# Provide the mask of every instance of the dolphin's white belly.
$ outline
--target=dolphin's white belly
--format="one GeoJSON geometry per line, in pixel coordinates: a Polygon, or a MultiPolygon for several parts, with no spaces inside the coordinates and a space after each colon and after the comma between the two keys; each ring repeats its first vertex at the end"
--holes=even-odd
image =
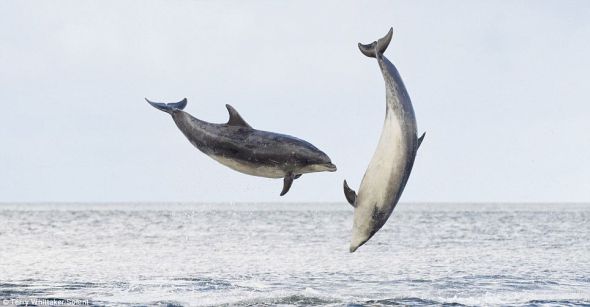
{"type": "Polygon", "coordinates": [[[277,167],[273,167],[261,165],[257,165],[237,160],[227,158],[211,154],[209,156],[218,162],[232,169],[245,174],[262,177],[273,178],[282,178],[286,176],[286,172],[281,169],[277,167]]]}
{"type": "Polygon", "coordinates": [[[375,206],[383,212],[388,212],[391,206],[394,206],[395,197],[398,193],[406,171],[408,150],[405,149],[410,145],[404,132],[402,124],[392,110],[388,110],[379,142],[376,150],[360,185],[357,204],[359,205],[355,211],[355,220],[367,220],[366,215],[372,214],[375,206]]]}

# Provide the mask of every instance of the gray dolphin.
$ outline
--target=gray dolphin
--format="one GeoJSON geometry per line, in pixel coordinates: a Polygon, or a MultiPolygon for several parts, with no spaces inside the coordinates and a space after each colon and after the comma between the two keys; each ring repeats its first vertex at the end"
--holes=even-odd
{"type": "Polygon", "coordinates": [[[376,150],[361,182],[358,195],[344,182],[344,192],[347,200],[354,208],[354,219],[350,252],[354,252],[357,248],[369,240],[387,221],[399,200],[411,172],[417,151],[425,135],[417,138],[417,125],[411,101],[403,82],[396,68],[383,54],[391,41],[393,30],[391,28],[386,36],[368,45],[358,44],[360,51],[367,57],[376,58],[385,81],[386,95],[386,111],[384,124],[379,142],[376,150]]]}
{"type": "Polygon", "coordinates": [[[183,111],[187,104],[186,98],[176,103],[164,103],[152,102],[146,98],[146,101],[154,107],[171,115],[177,126],[190,142],[202,152],[222,164],[239,172],[250,175],[271,178],[285,178],[281,196],[285,195],[289,190],[294,180],[306,173],[329,171],[336,171],[336,167],[327,155],[308,142],[291,136],[253,129],[231,105],[225,104],[230,116],[226,124],[215,124],[200,120],[183,111]]]}

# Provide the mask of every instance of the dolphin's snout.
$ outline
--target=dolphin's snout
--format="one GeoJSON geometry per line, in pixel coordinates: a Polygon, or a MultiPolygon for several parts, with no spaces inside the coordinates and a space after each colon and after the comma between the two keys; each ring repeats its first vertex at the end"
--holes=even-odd
{"type": "MultiPolygon", "coordinates": [[[[351,253],[355,252],[358,248],[366,243],[373,235],[376,231],[366,231],[365,232],[364,227],[360,228],[355,225],[353,229],[352,239],[351,239],[349,251],[351,253]]],[[[358,210],[358,208],[354,210],[358,210]]]]}
{"type": "Polygon", "coordinates": [[[355,252],[358,248],[368,241],[368,238],[364,239],[359,241],[355,240],[351,242],[349,250],[351,254],[352,253],[355,252]]]}
{"type": "Polygon", "coordinates": [[[330,163],[325,164],[326,168],[327,166],[327,171],[334,172],[338,169],[337,168],[336,165],[330,162],[330,163]]]}

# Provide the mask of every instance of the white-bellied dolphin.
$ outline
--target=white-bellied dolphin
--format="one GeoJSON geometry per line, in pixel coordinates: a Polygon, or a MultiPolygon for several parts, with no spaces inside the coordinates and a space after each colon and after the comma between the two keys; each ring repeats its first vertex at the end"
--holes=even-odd
{"type": "Polygon", "coordinates": [[[146,99],[152,106],[171,115],[177,126],[190,142],[201,151],[218,162],[236,171],[250,175],[271,178],[285,178],[281,196],[285,195],[289,190],[294,180],[306,173],[329,171],[336,171],[336,167],[327,155],[308,142],[288,135],[258,130],[251,127],[231,105],[225,104],[230,116],[226,124],[215,124],[200,120],[183,111],[187,104],[186,98],[176,103],[158,103],[146,99]]]}
{"type": "Polygon", "coordinates": [[[386,95],[386,110],[385,119],[380,139],[376,150],[363,177],[358,194],[348,186],[345,179],[344,184],[344,191],[346,199],[354,208],[354,219],[350,252],[354,252],[357,248],[369,240],[386,222],[397,204],[406,184],[414,162],[417,150],[424,138],[424,134],[418,139],[417,134],[417,126],[414,111],[410,99],[403,82],[396,68],[383,54],[392,38],[393,29],[390,30],[386,36],[368,45],[358,44],[360,51],[367,57],[376,58],[385,81],[386,95]]]}

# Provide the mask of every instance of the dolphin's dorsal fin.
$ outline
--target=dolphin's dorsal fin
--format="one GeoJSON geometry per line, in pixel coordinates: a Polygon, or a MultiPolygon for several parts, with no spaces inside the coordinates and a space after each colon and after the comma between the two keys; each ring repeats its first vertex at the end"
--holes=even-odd
{"type": "Polygon", "coordinates": [[[357,196],[355,191],[350,188],[347,183],[345,179],[343,184],[344,188],[344,193],[346,198],[350,205],[356,208],[356,206],[355,201],[357,196]]]}
{"type": "Polygon", "coordinates": [[[425,136],[426,132],[425,132],[418,138],[417,147],[415,148],[419,148],[425,136]]]}
{"type": "Polygon", "coordinates": [[[245,127],[252,128],[241,116],[237,111],[237,110],[230,105],[226,103],[226,107],[229,113],[229,121],[228,119],[227,125],[236,126],[240,126],[245,127]]]}

